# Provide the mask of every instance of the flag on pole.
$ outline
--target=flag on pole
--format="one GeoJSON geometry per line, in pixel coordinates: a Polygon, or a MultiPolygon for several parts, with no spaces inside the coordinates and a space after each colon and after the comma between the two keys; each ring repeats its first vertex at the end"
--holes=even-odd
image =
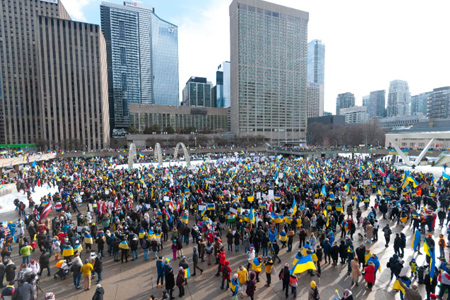
{"type": "Polygon", "coordinates": [[[37,217],[38,221],[46,218],[48,215],[52,210],[52,206],[50,202],[49,201],[41,213],[37,217]]]}

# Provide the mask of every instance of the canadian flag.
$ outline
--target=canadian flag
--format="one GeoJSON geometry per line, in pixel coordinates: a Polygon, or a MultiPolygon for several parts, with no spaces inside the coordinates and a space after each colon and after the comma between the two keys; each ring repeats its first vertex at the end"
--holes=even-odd
{"type": "Polygon", "coordinates": [[[38,221],[42,219],[45,219],[52,210],[52,206],[50,202],[49,201],[43,210],[39,216],[38,214],[38,221]]]}

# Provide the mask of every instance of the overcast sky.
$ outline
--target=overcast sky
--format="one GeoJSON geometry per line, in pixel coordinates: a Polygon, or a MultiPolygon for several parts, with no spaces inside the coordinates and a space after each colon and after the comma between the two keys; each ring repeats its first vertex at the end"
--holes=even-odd
{"type": "MultiPolygon", "coordinates": [[[[375,1],[353,0],[272,0],[272,2],[309,12],[308,40],[321,39],[326,46],[325,71],[325,111],[335,112],[335,101],[338,93],[351,92],[355,94],[357,104],[361,104],[362,96],[367,95],[372,91],[383,89],[388,90],[390,80],[400,79],[408,81],[412,96],[435,88],[450,85],[449,73],[450,69],[450,0],[381,0],[375,1]]],[[[229,5],[232,0],[141,0],[145,4],[155,7],[158,16],[177,25],[179,29],[179,55],[180,91],[190,76],[206,77],[214,83],[216,67],[222,62],[230,59],[229,32],[229,5]]],[[[100,0],[61,0],[74,20],[84,21],[100,24],[100,0]]],[[[114,3],[121,3],[124,1],[110,0],[114,3]]]]}

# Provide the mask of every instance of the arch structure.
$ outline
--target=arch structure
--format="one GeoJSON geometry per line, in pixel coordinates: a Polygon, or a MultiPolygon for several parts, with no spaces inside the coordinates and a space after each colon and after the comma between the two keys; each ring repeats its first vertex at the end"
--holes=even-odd
{"type": "Polygon", "coordinates": [[[129,148],[128,161],[128,169],[132,169],[136,158],[136,147],[134,143],[131,143],[129,148]]]}
{"type": "Polygon", "coordinates": [[[174,153],[174,159],[176,160],[178,156],[178,152],[180,147],[181,147],[184,153],[185,158],[187,166],[188,167],[190,167],[190,157],[187,149],[184,144],[185,143],[180,142],[176,145],[174,153]]]}
{"type": "Polygon", "coordinates": [[[154,151],[154,158],[158,163],[159,166],[163,166],[162,154],[161,149],[160,143],[156,143],[154,151]]]}

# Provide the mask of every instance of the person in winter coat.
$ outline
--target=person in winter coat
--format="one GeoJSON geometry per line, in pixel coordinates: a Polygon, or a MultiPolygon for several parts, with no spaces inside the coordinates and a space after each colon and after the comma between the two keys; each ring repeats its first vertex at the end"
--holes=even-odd
{"type": "Polygon", "coordinates": [[[289,286],[290,274],[289,265],[287,262],[284,267],[280,272],[279,275],[279,279],[282,280],[283,286],[283,291],[285,291],[285,294],[286,298],[288,297],[289,293],[289,286]]]}
{"type": "Polygon", "coordinates": [[[5,274],[5,270],[6,266],[4,265],[3,261],[0,260],[0,288],[3,288],[4,287],[3,283],[5,274]]]}
{"type": "MultiPolygon", "coordinates": [[[[235,252],[239,252],[240,239],[240,235],[238,231],[236,229],[235,235],[234,233],[234,238],[235,252]]],[[[264,249],[264,244],[263,246],[263,251],[264,249]]],[[[267,245],[266,243],[266,247],[267,249],[267,245]]]]}
{"type": "Polygon", "coordinates": [[[237,272],[239,281],[239,285],[241,290],[241,298],[245,297],[244,296],[244,287],[247,281],[248,273],[247,269],[243,266],[241,265],[238,270],[237,272]]]}
{"type": "Polygon", "coordinates": [[[266,287],[270,287],[271,281],[271,275],[273,268],[274,263],[270,256],[266,258],[264,262],[265,269],[267,282],[266,287]]]}
{"type": "MultiPolygon", "coordinates": [[[[188,261],[187,263],[187,258],[184,256],[182,256],[182,258],[179,264],[179,267],[182,267],[185,271],[186,273],[189,268],[188,261]]],[[[187,286],[187,279],[185,275],[185,283],[187,286]]]]}
{"type": "Polygon", "coordinates": [[[320,299],[320,295],[315,281],[311,281],[310,286],[311,287],[308,291],[308,300],[315,300],[320,299]]]}
{"type": "Polygon", "coordinates": [[[4,262],[5,266],[5,273],[6,281],[9,282],[13,281],[14,280],[16,275],[15,273],[16,267],[12,260],[9,259],[4,262]]]}
{"type": "Polygon", "coordinates": [[[322,244],[323,252],[324,254],[325,264],[331,264],[331,251],[332,247],[330,243],[328,238],[326,238],[322,244]]]}
{"type": "Polygon", "coordinates": [[[343,291],[343,295],[340,300],[353,300],[353,298],[352,291],[348,289],[346,289],[343,291]]]}
{"type": "Polygon", "coordinates": [[[347,257],[348,254],[347,249],[348,248],[345,244],[345,241],[341,240],[341,243],[339,247],[339,255],[341,259],[341,264],[345,264],[347,257]]]}
{"type": "Polygon", "coordinates": [[[80,287],[80,283],[82,272],[81,274],[81,269],[82,265],[83,265],[78,253],[76,253],[74,258],[72,260],[72,264],[70,268],[70,269],[73,273],[73,282],[76,289],[79,289],[80,287]]]}
{"type": "Polygon", "coordinates": [[[253,300],[254,295],[256,288],[256,275],[254,272],[250,272],[249,280],[246,283],[247,285],[246,290],[246,294],[251,298],[249,299],[253,300]]]}
{"type": "Polygon", "coordinates": [[[333,261],[332,265],[335,266],[337,266],[337,264],[339,257],[339,247],[337,243],[336,242],[332,245],[331,249],[330,254],[333,261]]]}
{"type": "Polygon", "coordinates": [[[173,270],[170,266],[170,268],[168,268],[165,274],[165,280],[166,282],[165,287],[168,292],[169,292],[170,298],[171,300],[175,299],[172,294],[173,294],[173,290],[175,286],[175,280],[173,272],[173,270]]]}
{"type": "Polygon", "coordinates": [[[221,288],[223,291],[224,287],[226,281],[226,286],[225,291],[227,291],[229,287],[229,281],[231,278],[231,274],[232,270],[230,266],[229,265],[229,261],[225,261],[222,267],[222,281],[221,288]]]}
{"type": "Polygon", "coordinates": [[[228,229],[228,232],[226,236],[227,240],[228,247],[228,251],[232,251],[233,249],[232,250],[233,246],[234,236],[232,233],[232,230],[230,229],[228,229]]]}
{"type": "Polygon", "coordinates": [[[138,250],[139,239],[137,235],[135,234],[134,234],[131,239],[130,242],[130,247],[132,255],[132,261],[136,261],[134,260],[138,259],[138,253],[137,248],[138,250]]]}
{"type": "Polygon", "coordinates": [[[359,277],[361,274],[361,272],[359,268],[359,261],[358,257],[355,257],[351,262],[350,264],[351,268],[351,277],[352,281],[351,288],[354,285],[358,286],[359,277]]]}
{"type": "Polygon", "coordinates": [[[367,285],[366,289],[369,291],[372,291],[372,288],[375,282],[375,267],[373,262],[369,262],[368,264],[369,265],[365,267],[364,272],[364,276],[366,283],[367,281],[367,285]]]}
{"type": "Polygon", "coordinates": [[[177,259],[177,255],[178,245],[176,240],[173,240],[172,246],[171,247],[174,261],[175,260],[177,259]]]}
{"type": "Polygon", "coordinates": [[[395,274],[398,263],[399,263],[399,259],[397,254],[394,254],[389,260],[388,264],[391,272],[390,280],[392,280],[395,274]]]}
{"type": "Polygon", "coordinates": [[[156,262],[157,272],[158,277],[157,278],[157,287],[164,286],[164,263],[163,258],[161,255],[157,260],[156,262]],[[161,280],[161,284],[159,283],[161,280]]]}
{"type": "Polygon", "coordinates": [[[104,291],[103,287],[99,284],[97,284],[96,290],[94,295],[93,296],[92,300],[103,300],[104,291]]]}
{"type": "Polygon", "coordinates": [[[373,227],[371,223],[369,222],[366,226],[365,228],[366,232],[367,243],[371,243],[374,236],[373,233],[373,227]]]}
{"type": "Polygon", "coordinates": [[[94,267],[93,265],[94,271],[98,274],[97,283],[98,284],[102,279],[102,268],[103,270],[102,263],[103,265],[102,259],[100,253],[96,256],[94,263],[94,267]]]}
{"type": "Polygon", "coordinates": [[[435,272],[434,277],[435,278],[431,278],[429,270],[427,268],[427,273],[424,277],[424,281],[427,299],[428,300],[430,300],[430,295],[431,293],[435,294],[436,286],[438,282],[437,277],[437,273],[439,272],[435,272]]]}
{"type": "Polygon", "coordinates": [[[50,267],[50,254],[44,249],[41,254],[39,260],[40,267],[40,271],[38,275],[41,276],[44,269],[45,267],[47,270],[47,276],[51,276],[50,267]]]}
{"type": "Polygon", "coordinates": [[[179,270],[176,280],[176,284],[179,289],[179,297],[183,297],[184,295],[185,276],[185,271],[183,267],[180,267],[179,270]]]}
{"type": "Polygon", "coordinates": [[[409,288],[401,281],[403,280],[399,280],[400,285],[401,285],[404,290],[404,299],[407,300],[422,300],[422,297],[419,292],[418,289],[417,285],[413,284],[412,286],[411,284],[411,288],[409,288]]]}
{"type": "Polygon", "coordinates": [[[194,266],[193,268],[194,274],[193,272],[192,276],[196,276],[196,269],[199,269],[202,275],[203,271],[204,270],[198,267],[199,257],[197,251],[197,247],[194,246],[193,249],[193,262],[194,266]]]}
{"type": "Polygon", "coordinates": [[[396,236],[394,240],[394,250],[395,254],[398,254],[396,255],[401,256],[400,248],[401,244],[401,241],[399,233],[396,233],[396,236]]]}

